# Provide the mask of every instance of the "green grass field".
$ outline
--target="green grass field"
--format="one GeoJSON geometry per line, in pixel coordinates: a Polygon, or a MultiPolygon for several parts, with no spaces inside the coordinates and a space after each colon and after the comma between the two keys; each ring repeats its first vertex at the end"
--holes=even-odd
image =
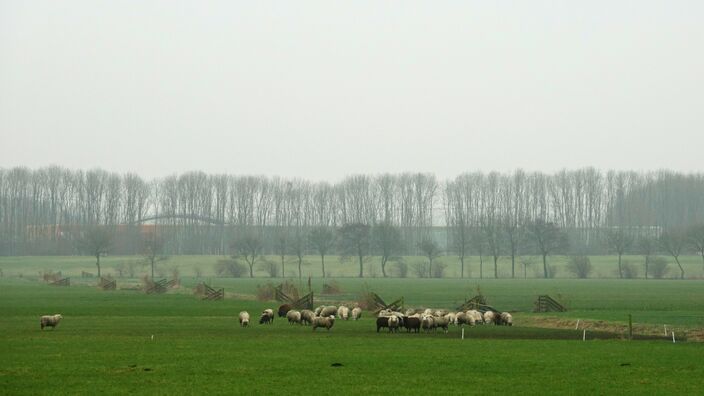
{"type": "MultiPolygon", "coordinates": [[[[637,325],[661,328],[665,323],[679,335],[704,327],[704,285],[699,281],[651,280],[577,279],[374,279],[336,278],[343,292],[323,297],[315,302],[355,301],[363,290],[374,290],[388,300],[404,296],[406,305],[451,308],[479,290],[499,309],[514,311],[515,327],[478,326],[466,329],[466,339],[462,341],[458,327],[451,327],[449,334],[400,334],[376,333],[373,319],[368,313],[358,322],[337,321],[332,330],[313,332],[310,327],[291,326],[277,318],[272,326],[238,327],[236,313],[246,309],[256,318],[263,308],[275,308],[278,303],[254,301],[251,297],[259,283],[282,280],[214,278],[208,272],[203,279],[184,278],[182,288],[163,295],[147,295],[135,290],[102,291],[92,286],[96,280],[74,278],[82,270],[90,270],[90,258],[2,258],[0,263],[5,275],[0,282],[0,394],[312,394],[378,394],[386,391],[407,394],[492,394],[514,392],[525,394],[700,394],[704,388],[703,343],[689,341],[673,344],[669,339],[624,341],[621,334],[590,332],[583,343],[581,330],[526,327],[547,317],[568,321],[592,319],[624,324],[629,313],[637,325]],[[560,299],[571,309],[567,313],[543,315],[530,313],[535,295],[548,294],[560,299]],[[201,301],[191,294],[191,287],[201,280],[226,289],[230,298],[216,302],[201,301]],[[60,270],[74,277],[70,287],[50,286],[36,281],[37,272],[44,269],[60,270]],[[39,315],[61,313],[65,317],[56,330],[39,330],[39,315]]],[[[189,274],[189,266],[206,261],[202,257],[174,257],[169,265],[178,265],[182,274],[189,274]]],[[[314,278],[311,283],[316,294],[321,290],[323,279],[314,278]]],[[[137,279],[118,279],[118,286],[137,283],[137,279]]],[[[114,261],[135,258],[108,258],[106,268],[114,261]]]]}

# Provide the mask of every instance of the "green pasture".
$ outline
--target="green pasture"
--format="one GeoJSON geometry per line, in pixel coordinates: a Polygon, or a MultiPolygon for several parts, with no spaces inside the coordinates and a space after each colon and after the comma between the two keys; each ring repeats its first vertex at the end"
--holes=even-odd
{"type": "MultiPolygon", "coordinates": [[[[479,326],[467,329],[462,341],[460,328],[452,327],[449,333],[416,334],[376,332],[374,320],[367,311],[359,322],[338,321],[330,332],[289,324],[278,317],[272,326],[257,325],[256,318],[263,308],[276,308],[277,303],[251,300],[257,286],[274,279],[185,278],[181,288],[162,295],[147,295],[135,290],[102,291],[92,286],[94,279],[76,279],[71,287],[49,286],[27,276],[23,278],[0,278],[0,388],[2,394],[371,394],[398,392],[406,394],[497,394],[509,391],[524,394],[698,394],[704,386],[704,367],[700,364],[704,344],[693,342],[674,343],[667,339],[625,341],[620,334],[589,333],[585,343],[580,330],[544,329],[522,326],[522,320],[541,316],[529,312],[536,294],[549,294],[562,299],[571,311],[557,315],[566,318],[591,318],[624,322],[629,312],[637,323],[668,324],[678,331],[704,327],[704,288],[699,281],[591,280],[559,279],[546,280],[374,279],[337,278],[342,293],[319,297],[316,302],[354,301],[365,290],[374,290],[388,300],[403,296],[408,306],[450,307],[479,290],[499,309],[515,311],[515,327],[479,326]],[[227,290],[229,298],[223,301],[201,301],[191,294],[191,287],[202,279],[227,290]],[[65,318],[55,330],[39,330],[39,315],[61,313],[65,318]],[[236,317],[240,310],[249,310],[254,319],[251,328],[239,328],[236,317]]],[[[324,279],[312,279],[311,286],[318,296],[324,279]]],[[[137,279],[118,279],[118,286],[136,283],[137,279]]],[[[308,281],[291,279],[304,290],[308,281]]]]}

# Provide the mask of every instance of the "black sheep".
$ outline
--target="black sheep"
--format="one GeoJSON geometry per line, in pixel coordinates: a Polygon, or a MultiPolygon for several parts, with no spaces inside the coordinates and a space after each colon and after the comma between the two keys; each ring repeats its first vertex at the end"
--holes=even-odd
{"type": "Polygon", "coordinates": [[[404,326],[408,332],[414,331],[414,332],[418,333],[420,329],[420,319],[416,317],[404,317],[403,320],[404,326]]]}
{"type": "Polygon", "coordinates": [[[378,317],[376,321],[377,331],[378,333],[381,328],[388,328],[388,317],[378,317]]]}
{"type": "Polygon", "coordinates": [[[293,308],[291,305],[292,304],[282,304],[278,309],[278,316],[281,317],[285,317],[288,312],[293,308]]]}

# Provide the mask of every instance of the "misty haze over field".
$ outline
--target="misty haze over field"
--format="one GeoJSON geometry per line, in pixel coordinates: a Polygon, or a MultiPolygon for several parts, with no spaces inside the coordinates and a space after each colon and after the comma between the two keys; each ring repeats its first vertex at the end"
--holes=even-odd
{"type": "Polygon", "coordinates": [[[0,1],[0,168],[27,166],[34,169],[53,164],[75,169],[100,168],[120,173],[135,172],[148,179],[199,169],[209,174],[272,175],[338,182],[350,174],[432,172],[443,180],[473,170],[510,172],[517,168],[549,172],[593,166],[599,169],[701,171],[704,88],[704,4],[696,1],[493,2],[217,2],[142,1],[133,3],[88,1],[0,1]]]}

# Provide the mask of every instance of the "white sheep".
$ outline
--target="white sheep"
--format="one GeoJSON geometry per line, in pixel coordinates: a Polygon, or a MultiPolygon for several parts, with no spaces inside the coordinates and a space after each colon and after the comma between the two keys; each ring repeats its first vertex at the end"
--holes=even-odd
{"type": "Polygon", "coordinates": [[[450,312],[443,316],[448,320],[448,322],[453,325],[454,325],[458,324],[456,322],[456,313],[450,312]]]}
{"type": "Polygon", "coordinates": [[[429,332],[430,330],[434,328],[434,319],[432,316],[428,315],[427,316],[423,316],[421,319],[421,328],[425,330],[425,332],[429,332]]]}
{"type": "Polygon", "coordinates": [[[323,317],[334,316],[337,312],[337,307],[335,306],[326,306],[320,311],[319,316],[323,317]]]}
{"type": "Polygon", "coordinates": [[[473,318],[476,324],[483,324],[483,318],[480,312],[476,310],[469,310],[465,313],[469,316],[473,318]]]}
{"type": "Polygon", "coordinates": [[[274,320],[274,313],[272,309],[267,309],[262,312],[260,319],[260,324],[272,324],[274,320]]]}
{"type": "Polygon", "coordinates": [[[496,322],[496,316],[494,312],[492,311],[488,311],[484,313],[483,317],[484,323],[489,324],[495,324],[496,322]]]}
{"type": "Polygon", "coordinates": [[[302,310],[301,313],[301,323],[304,324],[310,325],[313,321],[316,316],[314,312],[310,310],[302,310]]]}
{"type": "Polygon", "coordinates": [[[300,312],[296,310],[291,310],[287,312],[286,316],[288,320],[289,324],[301,324],[301,312],[300,312]]]}
{"type": "Polygon", "coordinates": [[[313,330],[314,331],[319,327],[325,327],[328,331],[333,327],[335,320],[334,314],[329,316],[325,317],[315,317],[312,324],[313,330]]]}
{"type": "Polygon", "coordinates": [[[42,330],[46,327],[52,327],[52,330],[58,325],[62,318],[63,318],[61,314],[56,314],[54,315],[46,315],[41,317],[40,320],[40,325],[42,330]]]}
{"type": "Polygon", "coordinates": [[[339,307],[337,311],[337,315],[340,319],[347,320],[349,319],[349,315],[350,311],[349,308],[343,305],[339,307]]]}
{"type": "Polygon", "coordinates": [[[362,309],[358,307],[355,307],[352,311],[352,315],[351,315],[353,320],[357,320],[361,318],[362,313],[362,309]]]}
{"type": "Polygon", "coordinates": [[[250,314],[246,311],[241,311],[239,314],[239,322],[242,328],[243,327],[247,327],[249,324],[250,318],[250,314]]]}
{"type": "Polygon", "coordinates": [[[506,312],[503,312],[500,314],[501,324],[508,326],[512,326],[512,316],[510,313],[506,312]]]}
{"type": "Polygon", "coordinates": [[[428,316],[432,315],[433,312],[432,309],[428,308],[429,309],[425,309],[422,313],[424,315],[428,316]]]}
{"type": "Polygon", "coordinates": [[[388,324],[389,332],[398,332],[399,325],[400,321],[399,317],[395,315],[393,315],[388,317],[388,324]]]}

